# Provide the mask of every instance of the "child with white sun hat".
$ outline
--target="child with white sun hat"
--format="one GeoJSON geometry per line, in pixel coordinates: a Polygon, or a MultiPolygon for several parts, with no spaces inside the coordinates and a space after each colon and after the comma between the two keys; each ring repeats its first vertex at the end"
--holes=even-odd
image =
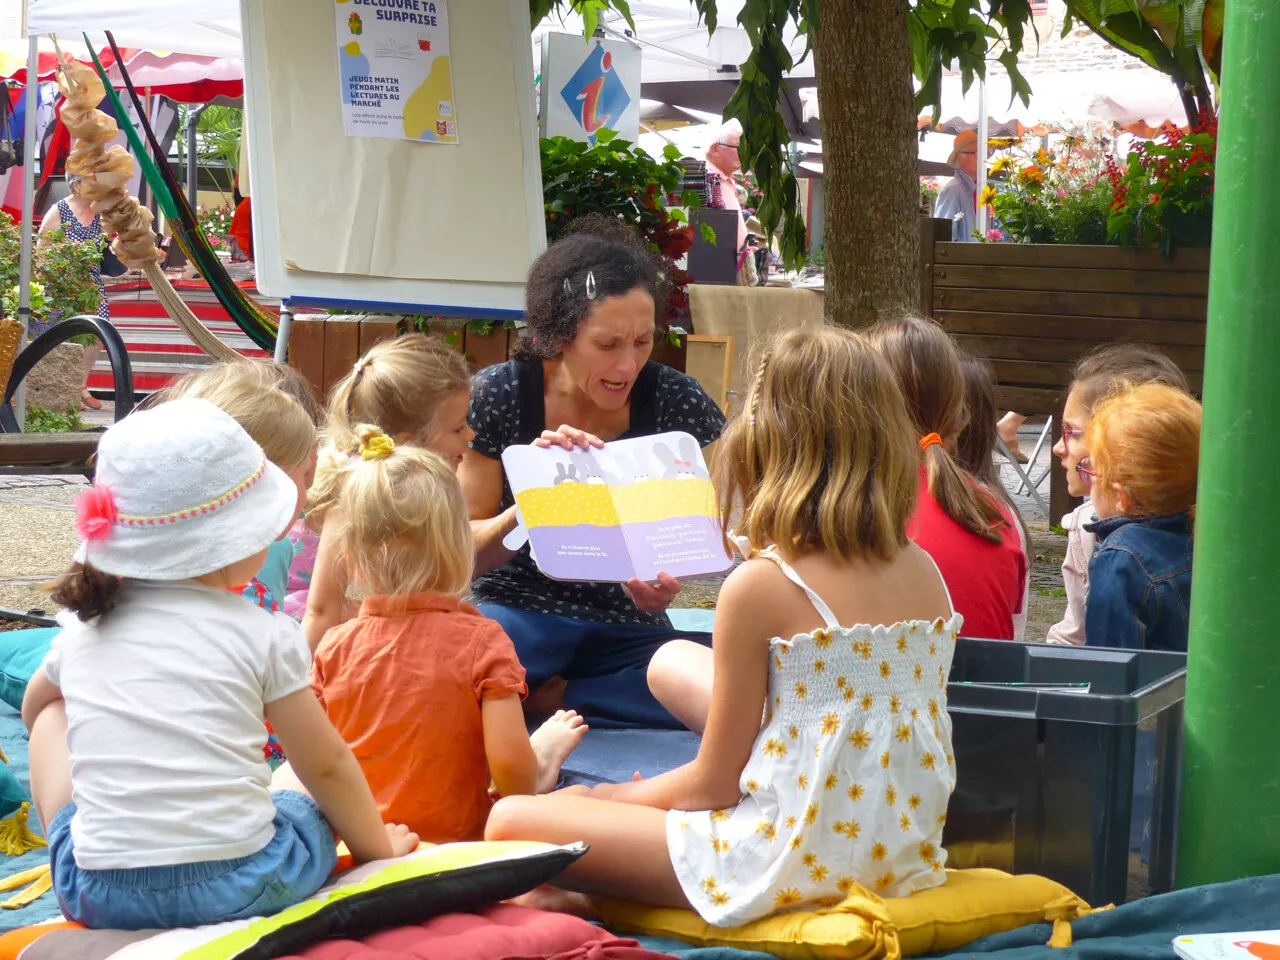
{"type": "Polygon", "coordinates": [[[235,591],[259,570],[267,548],[295,520],[297,488],[230,416],[204,400],[177,400],[132,415],[109,429],[100,441],[94,485],[76,498],[77,529],[83,539],[76,561],[54,588],[63,629],[27,689],[22,715],[30,731],[32,795],[49,843],[54,888],[65,916],[87,926],[132,929],[192,926],[277,912],[310,896],[323,885],[336,862],[335,832],[360,861],[407,854],[418,840],[403,827],[384,826],[358,765],[308,688],[309,650],[300,628],[289,617],[259,609],[235,591]],[[263,754],[264,718],[271,722],[292,761],[273,776],[263,754]]]}

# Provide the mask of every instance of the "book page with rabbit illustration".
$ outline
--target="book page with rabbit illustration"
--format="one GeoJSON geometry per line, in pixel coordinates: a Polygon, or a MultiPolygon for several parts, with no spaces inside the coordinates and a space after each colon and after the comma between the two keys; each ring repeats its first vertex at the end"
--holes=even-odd
{"type": "Polygon", "coordinates": [[[733,561],[724,544],[713,487],[697,440],[687,433],[674,432],[605,444],[604,449],[568,451],[527,446],[511,447],[503,452],[503,464],[540,570],[553,579],[610,582],[621,582],[633,577],[652,582],[660,570],[680,579],[728,571],[733,561]]]}

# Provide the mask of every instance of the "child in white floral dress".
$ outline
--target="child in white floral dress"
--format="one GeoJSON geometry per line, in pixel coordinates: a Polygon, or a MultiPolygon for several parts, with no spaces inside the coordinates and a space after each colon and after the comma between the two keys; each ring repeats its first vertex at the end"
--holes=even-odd
{"type": "Polygon", "coordinates": [[[704,733],[698,757],[690,764],[650,780],[499,801],[489,820],[487,838],[589,843],[590,851],[556,881],[567,889],[695,910],[709,923],[728,927],[785,909],[837,903],[858,886],[897,897],[944,881],[941,833],[955,776],[946,703],[946,681],[960,624],[936,565],[922,549],[906,540],[905,525],[914,505],[919,447],[892,372],[861,336],[823,329],[787,334],[761,361],[746,410],[721,441],[716,463],[724,518],[740,507],[745,560],[724,583],[710,650],[677,640],[663,648],[650,666],[650,686],[670,710],[704,733]]]}

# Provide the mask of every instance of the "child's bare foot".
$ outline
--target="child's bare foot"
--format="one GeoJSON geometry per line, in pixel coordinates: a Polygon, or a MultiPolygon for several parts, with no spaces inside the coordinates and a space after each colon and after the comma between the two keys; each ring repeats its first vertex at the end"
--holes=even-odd
{"type": "Polygon", "coordinates": [[[506,902],[518,906],[545,911],[565,913],[588,920],[597,919],[592,900],[588,895],[564,890],[548,884],[544,884],[527,893],[506,902]]]}
{"type": "Polygon", "coordinates": [[[577,746],[588,729],[583,717],[571,710],[559,710],[530,735],[530,740],[538,761],[537,790],[539,794],[549,793],[555,788],[562,764],[577,746]]]}

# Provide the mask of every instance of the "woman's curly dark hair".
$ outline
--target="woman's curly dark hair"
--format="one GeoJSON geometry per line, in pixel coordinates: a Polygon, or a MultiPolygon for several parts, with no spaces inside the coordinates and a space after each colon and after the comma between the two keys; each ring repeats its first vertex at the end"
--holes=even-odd
{"type": "Polygon", "coordinates": [[[666,317],[665,301],[670,278],[664,275],[660,258],[649,250],[636,233],[619,222],[593,214],[576,220],[573,232],[551,245],[531,267],[526,286],[526,328],[516,350],[521,359],[539,359],[557,356],[565,344],[571,342],[596,301],[609,296],[623,295],[640,287],[649,293],[655,301],[655,318],[666,317]],[[588,297],[588,273],[593,280],[593,297],[588,297]]]}

